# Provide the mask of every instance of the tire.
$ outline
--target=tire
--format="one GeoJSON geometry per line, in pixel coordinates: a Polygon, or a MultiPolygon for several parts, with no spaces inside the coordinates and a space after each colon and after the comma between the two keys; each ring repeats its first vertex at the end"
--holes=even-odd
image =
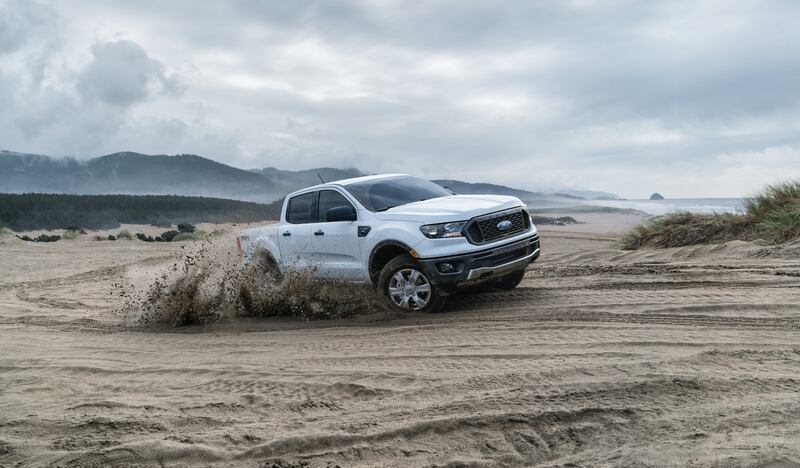
{"type": "Polygon", "coordinates": [[[440,294],[437,287],[432,283],[417,262],[409,255],[405,254],[394,258],[385,265],[381,271],[378,282],[379,286],[393,307],[405,311],[438,312],[443,308],[446,302],[446,297],[440,294]]]}
{"type": "Polygon", "coordinates": [[[266,279],[277,284],[283,280],[283,276],[276,261],[266,252],[263,251],[258,254],[253,264],[261,276],[262,275],[266,279]]]}
{"type": "Polygon", "coordinates": [[[509,291],[514,289],[520,284],[524,277],[526,269],[522,269],[506,275],[495,280],[490,283],[492,287],[503,290],[509,291]]]}

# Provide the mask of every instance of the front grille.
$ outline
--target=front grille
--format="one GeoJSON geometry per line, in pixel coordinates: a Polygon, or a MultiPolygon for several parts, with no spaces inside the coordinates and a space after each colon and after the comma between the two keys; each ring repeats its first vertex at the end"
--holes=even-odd
{"type": "Polygon", "coordinates": [[[484,243],[484,238],[481,232],[481,230],[477,222],[471,223],[467,229],[467,234],[469,239],[475,243],[484,243]]]}
{"type": "Polygon", "coordinates": [[[526,211],[522,209],[516,209],[476,218],[467,225],[466,233],[469,241],[474,244],[482,244],[508,237],[513,236],[525,231],[529,228],[529,219],[526,211]],[[498,224],[504,221],[509,221],[512,225],[504,230],[498,229],[498,224]]]}

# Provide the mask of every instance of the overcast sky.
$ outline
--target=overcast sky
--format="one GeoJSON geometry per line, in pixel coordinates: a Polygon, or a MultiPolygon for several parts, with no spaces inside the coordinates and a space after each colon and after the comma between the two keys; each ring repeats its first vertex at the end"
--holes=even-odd
{"type": "Polygon", "coordinates": [[[293,169],[328,166],[502,183],[528,189],[566,186],[609,191],[635,199],[658,191],[668,196],[738,196],[752,193],[764,184],[800,176],[800,4],[796,1],[449,1],[268,1],[78,0],[62,1],[0,0],[0,149],[84,158],[125,150],[156,154],[195,153],[242,168],[270,166],[293,169]]]}

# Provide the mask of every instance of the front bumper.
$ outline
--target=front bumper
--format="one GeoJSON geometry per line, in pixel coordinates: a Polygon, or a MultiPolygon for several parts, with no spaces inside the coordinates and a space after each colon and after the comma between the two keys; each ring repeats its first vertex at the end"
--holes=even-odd
{"type": "Polygon", "coordinates": [[[443,257],[420,259],[418,261],[424,270],[430,281],[445,294],[452,293],[461,288],[485,282],[525,268],[539,257],[540,253],[539,233],[533,235],[521,240],[491,248],[463,254],[443,257]],[[454,269],[447,272],[448,265],[454,269]]]}

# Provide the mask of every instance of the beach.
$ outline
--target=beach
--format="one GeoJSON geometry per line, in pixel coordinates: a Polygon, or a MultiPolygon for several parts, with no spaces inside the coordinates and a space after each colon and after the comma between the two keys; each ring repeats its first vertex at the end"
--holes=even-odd
{"type": "MultiPolygon", "coordinates": [[[[125,302],[115,285],[162,272],[189,243],[95,242],[93,234],[53,243],[28,243],[10,237],[0,244],[4,274],[0,279],[0,466],[162,466],[167,465],[313,467],[356,466],[798,466],[800,454],[800,243],[777,247],[754,241],[656,250],[620,251],[617,234],[635,221],[598,216],[578,225],[541,227],[542,254],[516,291],[455,296],[441,314],[372,314],[327,321],[234,318],[200,327],[142,327],[121,311],[125,302]]],[[[235,255],[235,245],[219,245],[227,254],[235,255]]],[[[242,226],[219,226],[232,232],[242,226]]]]}

